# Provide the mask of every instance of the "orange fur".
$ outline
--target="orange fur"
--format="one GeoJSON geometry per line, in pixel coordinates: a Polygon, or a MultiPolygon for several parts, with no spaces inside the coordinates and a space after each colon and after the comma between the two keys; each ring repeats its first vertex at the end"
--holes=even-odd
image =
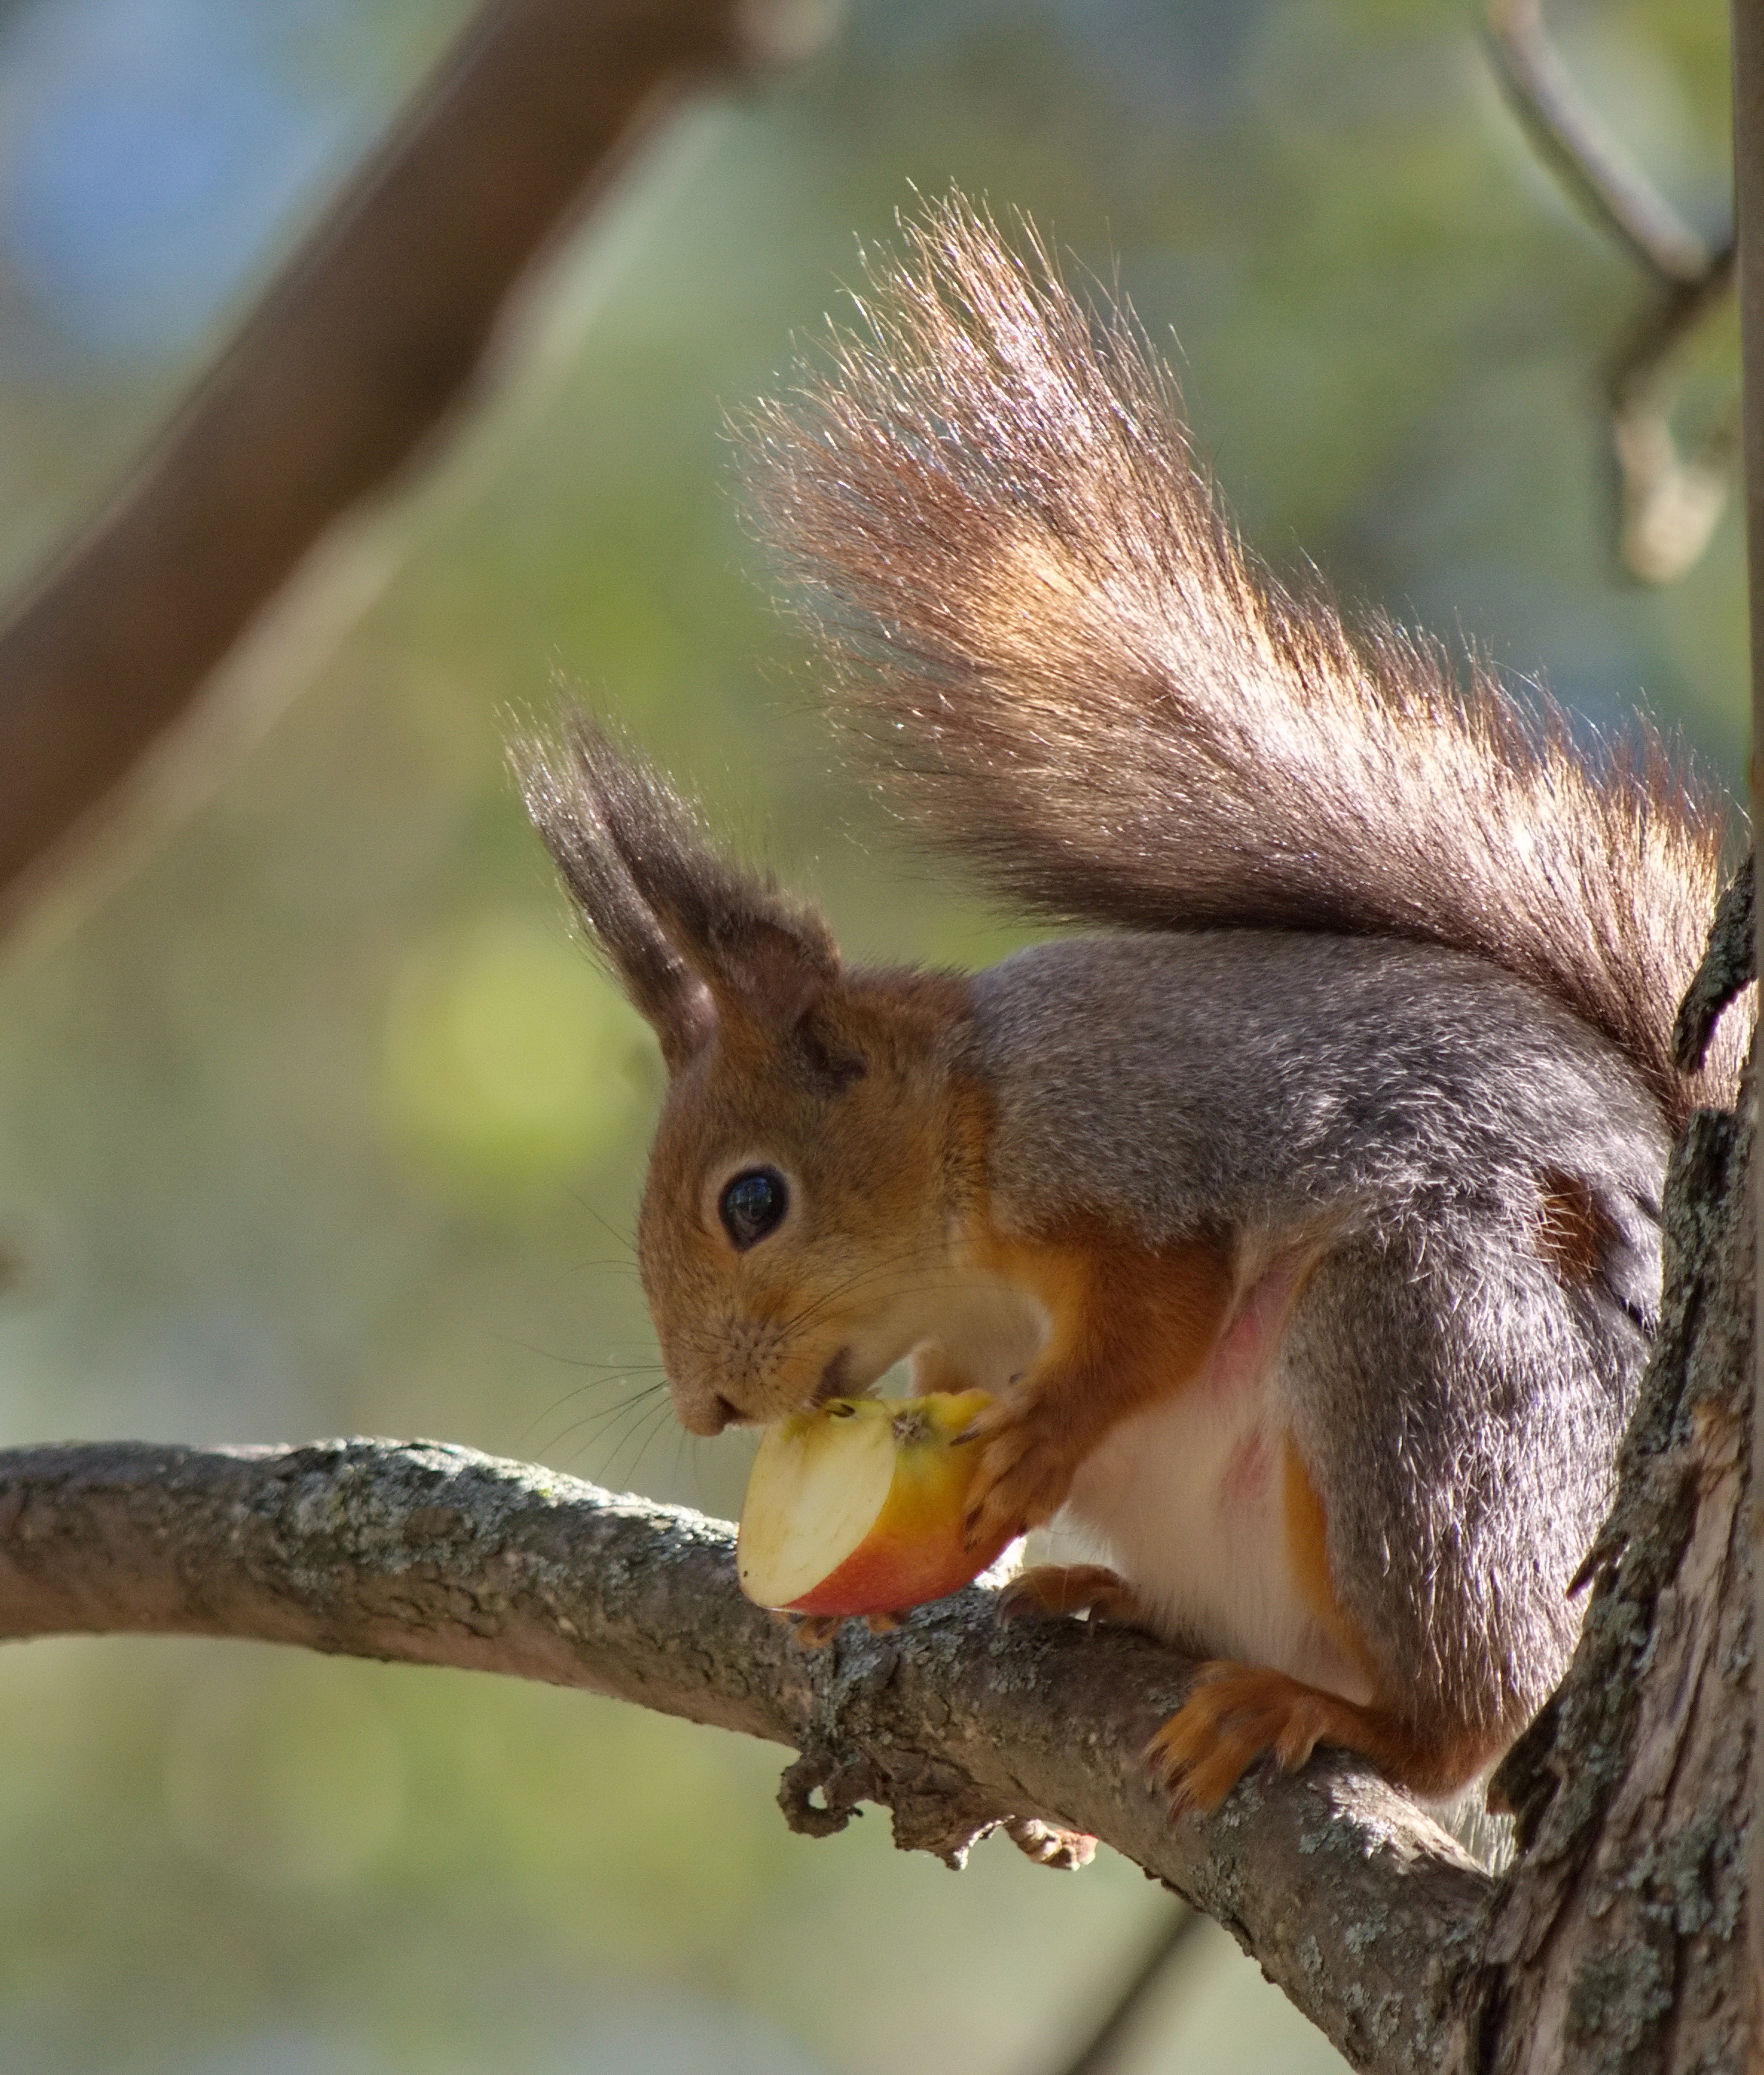
{"type": "Polygon", "coordinates": [[[1346,1659],[1361,1670],[1376,1690],[1380,1683],[1375,1660],[1363,1634],[1338,1601],[1334,1589],[1327,1550],[1327,1510],[1290,1433],[1285,1439],[1283,1454],[1283,1499],[1289,1559],[1296,1583],[1323,1628],[1346,1659]]]}
{"type": "Polygon", "coordinates": [[[1554,1173],[1543,1175],[1537,1245],[1563,1282],[1572,1285],[1589,1283],[1600,1271],[1617,1235],[1610,1217],[1584,1183],[1571,1175],[1554,1173]]]}
{"type": "Polygon", "coordinates": [[[1037,1361],[974,1424],[984,1448],[974,1488],[970,1533],[976,1542],[1005,1529],[1018,1533],[1047,1521],[1064,1500],[1076,1468],[1119,1421],[1190,1382],[1203,1366],[1228,1313],[1236,1279],[1230,1250],[1215,1240],[1197,1240],[1155,1249],[1146,1247],[1103,1217],[1075,1213],[1032,1236],[1004,1233],[986,1216],[977,1221],[968,1249],[977,1265],[993,1276],[1030,1291],[1049,1315],[1050,1335],[1037,1361]]]}
{"type": "Polygon", "coordinates": [[[1091,1619],[1123,1626],[1147,1626],[1134,1589],[1113,1570],[1098,1563],[1067,1565],[1040,1564],[1029,1566],[1017,1574],[1000,1596],[1000,1617],[1010,1621],[1041,1615],[1066,1617],[1087,1613],[1091,1619]]]}
{"type": "MultiPolygon", "coordinates": [[[[880,1371],[872,1364],[843,1372],[840,1361],[892,1305],[931,1304],[938,1281],[951,1274],[950,1234],[969,1216],[969,1199],[982,1187],[959,1079],[950,1063],[968,1009],[966,983],[941,975],[857,975],[822,985],[781,1029],[754,1021],[716,1033],[673,1076],[657,1133],[640,1224],[640,1261],[682,1420],[710,1432],[732,1419],[767,1420],[807,1405],[827,1390],[867,1390],[880,1371]],[[779,1232],[745,1253],[733,1251],[717,1217],[717,1196],[732,1174],[754,1165],[774,1166],[789,1178],[793,1213],[779,1232]]],[[[911,1351],[913,1333],[880,1366],[911,1351]]]]}
{"type": "Polygon", "coordinates": [[[1305,1763],[1319,1742],[1331,1745],[1372,1759],[1389,1779],[1425,1795],[1441,1796],[1467,1784],[1510,1739],[1498,1733],[1475,1737],[1432,1734],[1385,1707],[1360,1705],[1308,1685],[1277,1671],[1215,1661],[1201,1667],[1196,1690],[1147,1746],[1147,1760],[1170,1795],[1173,1809],[1216,1808],[1256,1759],[1270,1754],[1282,1771],[1293,1771],[1305,1763]]]}

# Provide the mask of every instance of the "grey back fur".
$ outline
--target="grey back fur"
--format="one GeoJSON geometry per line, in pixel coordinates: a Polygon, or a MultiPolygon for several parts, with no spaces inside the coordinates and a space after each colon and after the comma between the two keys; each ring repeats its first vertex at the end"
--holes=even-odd
{"type": "Polygon", "coordinates": [[[1205,1232],[1236,1236],[1247,1261],[1311,1243],[1320,1255],[1295,1306],[1273,1389],[1327,1506],[1331,1572],[1347,1611],[1390,1659],[1384,1667],[1418,1719],[1514,1733],[1554,1684],[1579,1622],[1566,1589],[1610,1501],[1613,1460],[1657,1319],[1660,1274],[1659,1187],[1669,1145],[1663,1118],[1639,1073],[1609,1042],[1529,984],[1455,951],[1316,935],[1226,931],[1054,942],[1020,954],[975,980],[975,1066],[994,1095],[994,1207],[1004,1222],[1031,1230],[1055,1209],[1094,1204],[1153,1245],[1205,1232]],[[1542,1248],[1541,1200],[1556,1177],[1584,1188],[1606,1237],[1594,1274],[1565,1278],[1542,1248]]]}

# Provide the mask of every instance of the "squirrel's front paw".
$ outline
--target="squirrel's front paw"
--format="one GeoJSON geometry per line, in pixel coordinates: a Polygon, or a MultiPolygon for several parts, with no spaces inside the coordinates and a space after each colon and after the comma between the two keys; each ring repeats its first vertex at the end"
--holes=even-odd
{"type": "Polygon", "coordinates": [[[1021,1535],[1047,1522],[1064,1501],[1079,1461],[1068,1438],[1041,1402],[1000,1399],[976,1417],[967,1431],[982,1448],[971,1488],[964,1528],[966,1543],[970,1549],[1021,1535]]]}
{"type": "Polygon", "coordinates": [[[1133,1587],[1115,1571],[1098,1564],[1057,1565],[1037,1563],[1020,1572],[1000,1592],[997,1609],[1001,1618],[1010,1622],[1044,1615],[1063,1617],[1087,1615],[1091,1621],[1145,1627],[1152,1626],[1133,1587]]]}

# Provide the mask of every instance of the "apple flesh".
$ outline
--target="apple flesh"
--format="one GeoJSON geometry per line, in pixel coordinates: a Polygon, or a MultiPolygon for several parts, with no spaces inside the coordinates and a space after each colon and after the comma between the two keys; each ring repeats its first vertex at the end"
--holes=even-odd
{"type": "Polygon", "coordinates": [[[899,1399],[834,1399],[811,1412],[791,1415],[766,1429],[753,1465],[739,1526],[737,1553],[739,1582],[750,1600],[771,1609],[821,1617],[892,1613],[942,1597],[967,1583],[997,1557],[1011,1537],[969,1548],[963,1540],[968,1493],[980,1451],[958,1437],[990,1399],[978,1390],[899,1399]]]}

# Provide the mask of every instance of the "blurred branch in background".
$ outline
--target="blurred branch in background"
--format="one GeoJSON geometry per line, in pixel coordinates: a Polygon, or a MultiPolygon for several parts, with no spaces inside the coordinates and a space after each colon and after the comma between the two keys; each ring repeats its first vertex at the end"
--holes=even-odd
{"type": "Polygon", "coordinates": [[[493,0],[470,23],[441,75],[351,184],[275,280],[135,478],[0,627],[0,925],[17,918],[61,855],[191,708],[211,671],[333,520],[391,479],[469,394],[511,290],[578,205],[599,195],[637,142],[697,79],[774,54],[765,9],[723,0],[493,0]]]}
{"type": "Polygon", "coordinates": [[[1075,2052],[1062,2065],[1059,2075],[1111,2075],[1129,2063],[1133,2033],[1177,1958],[1192,1945],[1203,1920],[1199,1911],[1179,1905],[1148,1949],[1139,1966],[1120,1989],[1112,2007],[1075,2052]]]}
{"type": "Polygon", "coordinates": [[[1671,420],[1680,386],[1671,366],[1676,350],[1731,292],[1735,268],[1732,232],[1712,245],[1688,226],[1619,147],[1580,93],[1544,30],[1541,0],[1489,0],[1488,25],[1497,70],[1506,93],[1540,155],[1576,202],[1645,269],[1654,285],[1655,299],[1613,358],[1604,379],[1618,482],[1617,552],[1623,569],[1639,582],[1669,584],[1683,575],[1701,556],[1725,508],[1739,434],[1737,401],[1701,435],[1688,454],[1682,452],[1671,420]]]}

